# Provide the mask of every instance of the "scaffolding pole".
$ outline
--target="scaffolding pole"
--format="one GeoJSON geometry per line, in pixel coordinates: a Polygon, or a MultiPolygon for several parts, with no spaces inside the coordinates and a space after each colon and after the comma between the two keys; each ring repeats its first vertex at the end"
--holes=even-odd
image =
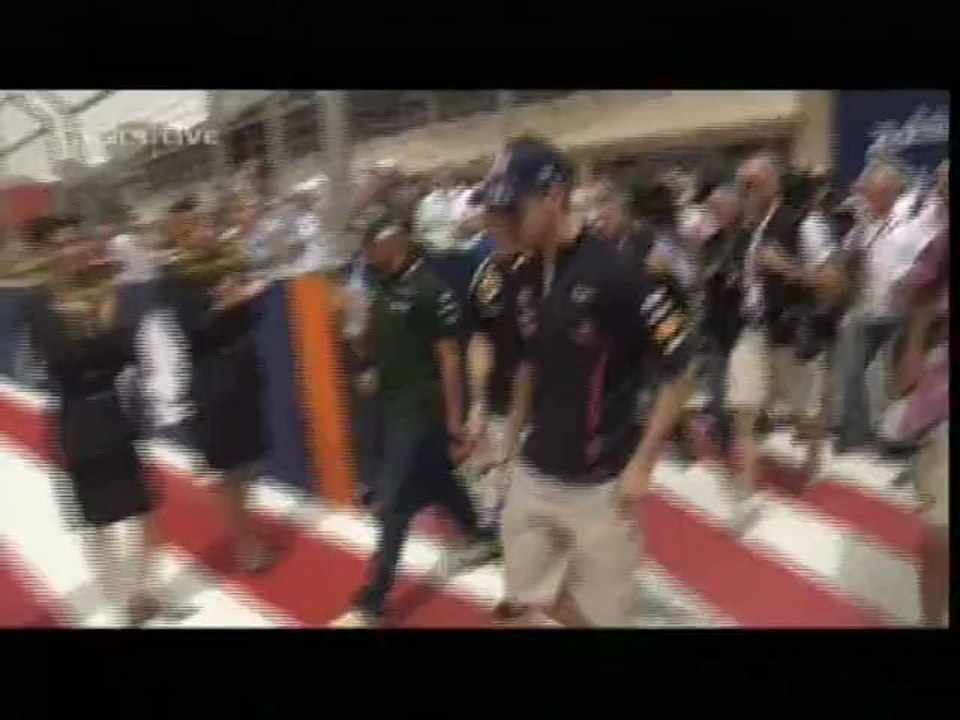
{"type": "Polygon", "coordinates": [[[217,139],[212,148],[212,168],[211,183],[213,190],[219,201],[228,185],[228,173],[230,161],[228,155],[228,139],[223,120],[223,94],[227,91],[208,90],[206,95],[208,124],[217,131],[217,139]]]}
{"type": "Polygon", "coordinates": [[[351,189],[351,149],[349,133],[349,99],[346,91],[318,91],[318,106],[320,114],[320,129],[325,158],[325,174],[327,175],[329,196],[326,222],[334,238],[331,253],[339,261],[346,262],[355,250],[349,235],[345,230],[348,217],[351,189]]]}
{"type": "Polygon", "coordinates": [[[272,195],[280,195],[283,191],[287,161],[287,152],[285,138],[285,124],[282,91],[278,91],[271,94],[267,100],[265,124],[265,139],[267,160],[269,167],[269,186],[272,195]]]}

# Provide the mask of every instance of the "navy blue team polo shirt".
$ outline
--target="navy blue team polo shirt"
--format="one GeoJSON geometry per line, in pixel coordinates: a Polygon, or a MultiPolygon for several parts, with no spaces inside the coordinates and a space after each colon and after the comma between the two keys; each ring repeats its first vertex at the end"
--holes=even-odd
{"type": "Polygon", "coordinates": [[[533,369],[533,393],[530,420],[531,430],[522,449],[522,459],[541,472],[570,485],[592,485],[615,479],[623,470],[639,443],[637,395],[646,374],[653,373],[662,380],[671,378],[683,371],[691,360],[693,334],[683,300],[668,287],[657,282],[641,268],[623,262],[613,245],[585,232],[559,251],[549,288],[545,288],[545,264],[541,257],[532,258],[517,270],[516,308],[518,328],[522,341],[522,361],[533,369]]]}

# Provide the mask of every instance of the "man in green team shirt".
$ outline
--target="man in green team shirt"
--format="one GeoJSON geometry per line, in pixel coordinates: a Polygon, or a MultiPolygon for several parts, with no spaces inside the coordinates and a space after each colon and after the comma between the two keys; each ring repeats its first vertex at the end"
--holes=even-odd
{"type": "Polygon", "coordinates": [[[469,546],[450,561],[459,566],[484,562],[496,554],[493,534],[480,528],[470,498],[451,472],[473,450],[465,438],[459,337],[460,309],[452,291],[442,283],[412,243],[410,218],[404,211],[375,205],[358,222],[367,262],[377,275],[363,347],[369,364],[362,381],[364,391],[377,394],[383,417],[383,468],[373,490],[381,524],[377,550],[372,560],[371,579],[355,599],[353,610],[335,623],[338,627],[382,625],[387,597],[394,583],[396,568],[414,516],[427,505],[438,504],[447,510],[469,541],[469,546]]]}

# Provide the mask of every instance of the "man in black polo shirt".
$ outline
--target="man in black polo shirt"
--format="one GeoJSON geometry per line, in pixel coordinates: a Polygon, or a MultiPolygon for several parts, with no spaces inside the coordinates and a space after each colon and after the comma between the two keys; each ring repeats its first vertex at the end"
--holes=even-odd
{"type": "Polygon", "coordinates": [[[471,407],[468,416],[467,431],[478,447],[474,459],[475,469],[480,472],[481,505],[490,525],[498,526],[506,479],[501,467],[483,473],[488,462],[502,454],[502,445],[511,398],[513,383],[521,352],[521,340],[517,329],[515,308],[517,277],[527,258],[520,250],[514,218],[509,214],[493,208],[484,210],[486,226],[495,243],[495,248],[475,272],[468,291],[468,322],[471,333],[467,353],[467,366],[471,407]]]}
{"type": "MultiPolygon", "coordinates": [[[[637,611],[636,573],[640,552],[633,503],[648,487],[658,446],[672,429],[693,386],[690,358],[692,332],[681,302],[640,270],[624,265],[612,244],[581,231],[573,238],[566,232],[573,172],[567,157],[547,142],[529,139],[509,144],[480,192],[484,203],[515,215],[521,241],[536,249],[536,255],[519,270],[516,306],[523,351],[506,438],[504,462],[510,462],[518,449],[521,429],[529,419],[529,430],[513,474],[503,518],[507,602],[500,606],[504,611],[553,611],[561,598],[572,601],[578,623],[609,628],[632,625],[637,611]],[[651,348],[656,346],[663,386],[641,443],[636,414],[637,392],[651,348]]],[[[528,613],[506,612],[516,620],[528,613]]]]}
{"type": "Polygon", "coordinates": [[[461,394],[462,382],[459,345],[460,309],[452,292],[413,250],[409,215],[399,210],[376,205],[360,221],[367,260],[378,274],[371,305],[366,341],[371,376],[366,385],[377,394],[383,420],[382,434],[383,450],[382,471],[373,490],[381,521],[377,550],[372,560],[371,579],[356,598],[354,610],[334,623],[341,627],[368,627],[382,624],[387,597],[394,583],[396,570],[414,515],[429,504],[438,504],[447,510],[471,544],[455,560],[458,565],[484,562],[496,553],[492,532],[481,530],[469,497],[453,476],[451,464],[459,464],[472,451],[465,436],[461,394]]]}

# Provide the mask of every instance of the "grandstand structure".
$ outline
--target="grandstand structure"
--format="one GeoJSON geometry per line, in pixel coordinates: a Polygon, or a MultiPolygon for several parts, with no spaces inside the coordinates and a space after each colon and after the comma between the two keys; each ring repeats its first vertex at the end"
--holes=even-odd
{"type": "MultiPolygon", "coordinates": [[[[567,150],[578,164],[581,178],[632,170],[641,165],[692,169],[706,161],[727,168],[747,154],[763,147],[806,166],[830,166],[833,93],[828,91],[512,90],[360,90],[346,91],[274,90],[60,90],[56,91],[0,91],[0,230],[5,238],[25,222],[23,198],[42,185],[47,201],[30,204],[30,216],[46,210],[71,212],[92,225],[116,207],[130,208],[143,228],[151,226],[177,198],[189,193],[213,199],[239,172],[256,170],[260,189],[281,196],[304,181],[325,176],[327,228],[338,227],[349,203],[352,178],[381,159],[392,158],[405,174],[424,176],[441,169],[469,169],[472,176],[481,174],[508,135],[530,132],[546,136],[567,150]],[[213,130],[215,142],[188,141],[213,130]],[[159,141],[169,131],[181,141],[159,141]],[[117,137],[149,139],[119,142],[117,137]]],[[[353,246],[347,234],[334,233],[335,254],[348,255],[353,246]]]]}
{"type": "Polygon", "coordinates": [[[413,173],[474,163],[491,155],[507,133],[529,131],[546,134],[573,153],[586,171],[643,154],[732,147],[769,142],[810,164],[829,163],[830,93],[795,91],[729,91],[387,90],[362,90],[339,93],[308,91],[199,91],[100,90],[96,91],[0,91],[0,169],[6,176],[84,186],[97,197],[116,195],[135,205],[149,205],[152,199],[211,181],[220,161],[230,170],[255,159],[279,189],[323,168],[333,157],[347,155],[355,168],[389,155],[413,173]],[[104,145],[100,139],[118,128],[133,125],[182,128],[217,127],[220,145],[151,143],[135,148],[104,145]],[[339,102],[329,102],[330,95],[340,95],[339,102]]]}

